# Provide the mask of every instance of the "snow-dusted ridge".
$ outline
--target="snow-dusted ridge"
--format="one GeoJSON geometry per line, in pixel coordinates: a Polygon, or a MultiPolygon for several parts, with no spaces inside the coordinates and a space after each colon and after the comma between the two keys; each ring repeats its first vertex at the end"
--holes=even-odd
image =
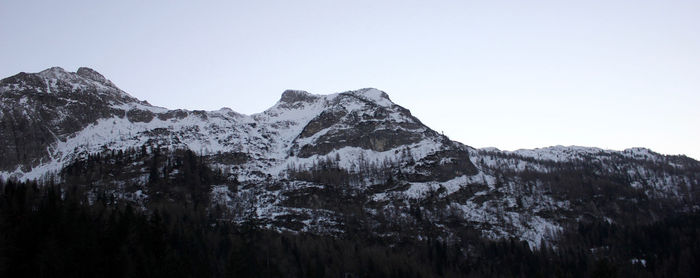
{"type": "MultiPolygon", "coordinates": [[[[139,101],[117,87],[102,75],[89,68],[81,68],[76,72],[68,72],[59,67],[54,67],[32,75],[41,79],[38,85],[29,82],[5,79],[0,87],[0,93],[21,92],[51,93],[62,92],[74,93],[88,91],[93,91],[99,95],[116,96],[106,100],[109,107],[123,113],[99,119],[79,131],[49,145],[41,162],[27,171],[18,166],[14,171],[0,171],[0,176],[6,178],[35,179],[49,172],[56,172],[83,153],[101,152],[106,147],[112,149],[123,149],[140,146],[150,140],[171,148],[188,148],[203,155],[221,152],[248,152],[263,163],[246,167],[278,177],[288,165],[310,164],[313,160],[325,156],[317,154],[304,158],[294,156],[295,149],[314,144],[339,128],[350,129],[354,128],[340,123],[323,128],[311,136],[305,137],[299,136],[309,123],[325,112],[332,111],[365,117],[379,108],[389,110],[384,119],[396,123],[415,123],[417,119],[399,111],[386,93],[374,88],[368,88],[325,95],[312,94],[301,90],[285,90],[277,103],[265,111],[250,115],[241,114],[227,108],[211,111],[170,110],[166,108],[153,106],[144,101],[139,101]],[[136,121],[124,115],[141,111],[148,113],[144,121],[136,121]],[[168,135],[152,136],[151,131],[165,129],[168,135]]],[[[607,150],[591,147],[567,146],[554,146],[544,148],[501,151],[495,148],[484,148],[477,151],[517,155],[544,161],[565,162],[593,156],[605,157],[614,154],[640,159],[652,159],[661,155],[644,148],[633,148],[622,151],[607,150]]],[[[347,145],[331,151],[325,155],[340,155],[344,167],[351,167],[352,161],[361,155],[376,160],[389,159],[404,147],[377,151],[347,145]]],[[[445,147],[438,135],[404,146],[416,151],[412,155],[417,160],[445,147]]],[[[414,131],[427,132],[430,128],[424,127],[414,131]]],[[[26,97],[19,99],[18,105],[26,103],[26,97]]],[[[69,94],[68,101],[80,101],[80,97],[71,99],[69,94]]]]}
{"type": "MultiPolygon", "coordinates": [[[[338,109],[361,115],[373,107],[392,108],[393,104],[386,93],[373,88],[368,88],[327,95],[315,95],[304,91],[288,90],[283,93],[281,99],[272,107],[262,112],[250,115],[240,114],[229,108],[211,111],[170,110],[166,108],[153,106],[130,96],[94,70],[82,67],[76,72],[68,72],[59,67],[54,67],[35,74],[19,74],[17,80],[4,80],[0,90],[4,95],[20,92],[24,94],[28,92],[54,94],[71,103],[81,103],[81,93],[90,92],[105,100],[108,108],[117,111],[110,117],[100,118],[81,129],[49,144],[44,157],[39,158],[39,163],[26,170],[26,166],[0,172],[0,176],[22,180],[38,178],[48,173],[54,173],[83,154],[98,153],[107,148],[116,150],[136,147],[154,141],[168,148],[187,148],[204,155],[222,152],[240,152],[251,153],[256,160],[245,168],[277,176],[290,164],[302,164],[319,157],[299,159],[290,155],[293,147],[301,147],[311,144],[328,131],[329,127],[312,137],[298,138],[307,124],[328,109],[338,109]],[[159,130],[160,135],[153,135],[153,130],[159,130]]],[[[368,157],[376,157],[373,153],[355,147],[355,151],[341,150],[332,152],[350,158],[364,151],[368,157]]],[[[391,119],[398,122],[413,120],[404,116],[391,119]]],[[[71,117],[60,111],[63,116],[58,121],[71,117]]],[[[17,103],[26,103],[26,96],[17,103]]],[[[28,112],[32,107],[24,107],[28,112]]],[[[346,161],[344,165],[352,164],[346,161]]]]}
{"type": "MultiPolygon", "coordinates": [[[[253,206],[258,217],[267,221],[270,228],[283,229],[270,223],[291,215],[321,215],[315,220],[304,219],[302,231],[338,231],[338,214],[327,208],[296,207],[284,205],[284,201],[311,190],[323,190],[327,185],[291,178],[290,169],[308,170],[320,162],[330,161],[341,170],[354,175],[371,169],[368,165],[390,167],[391,178],[358,177],[351,189],[367,194],[365,208],[370,215],[389,215],[405,224],[415,221],[406,211],[409,204],[423,204],[418,213],[439,223],[447,216],[481,228],[486,236],[493,238],[516,236],[537,247],[541,240],[550,240],[567,220],[564,216],[581,204],[553,196],[549,173],[555,173],[563,168],[575,171],[582,165],[590,166],[592,173],[601,177],[613,176],[629,189],[642,192],[651,198],[685,198],[685,192],[699,181],[693,173],[698,161],[662,155],[645,148],[634,148],[618,151],[576,146],[555,146],[528,150],[502,151],[495,148],[475,149],[450,140],[424,125],[406,109],[392,102],[385,92],[371,87],[321,96],[297,89],[284,91],[279,101],[265,111],[249,115],[238,113],[228,107],[210,111],[173,110],[154,106],[130,96],[94,70],[83,67],[72,73],[56,67],[34,74],[22,73],[0,81],[0,117],[6,124],[0,127],[0,152],[7,161],[0,165],[0,178],[24,180],[40,179],[92,154],[113,150],[135,149],[142,146],[172,150],[189,149],[209,159],[212,167],[222,169],[243,186],[233,193],[227,185],[212,185],[212,201],[233,211],[253,206]],[[227,154],[236,154],[246,159],[229,162],[217,158],[227,154]]],[[[127,193],[147,198],[148,190],[127,193]]],[[[240,221],[242,216],[232,213],[232,221],[240,221]]]]}
{"type": "Polygon", "coordinates": [[[633,158],[646,158],[650,159],[659,156],[659,154],[650,150],[651,149],[637,147],[633,148],[628,148],[621,151],[597,148],[596,147],[568,146],[557,145],[548,147],[531,149],[520,149],[513,151],[506,151],[504,152],[542,160],[548,160],[560,162],[576,159],[580,159],[585,156],[604,155],[617,154],[633,158]]]}

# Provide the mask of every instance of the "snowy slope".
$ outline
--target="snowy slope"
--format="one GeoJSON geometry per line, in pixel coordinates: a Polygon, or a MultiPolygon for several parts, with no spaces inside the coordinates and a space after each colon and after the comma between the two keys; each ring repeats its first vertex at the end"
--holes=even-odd
{"type": "MultiPolygon", "coordinates": [[[[57,67],[33,74],[22,73],[0,81],[0,120],[0,154],[7,159],[0,166],[0,178],[26,180],[60,174],[65,167],[90,155],[110,151],[142,148],[168,150],[189,149],[205,157],[212,166],[228,174],[231,182],[241,183],[234,192],[225,184],[211,186],[212,203],[229,209],[227,221],[243,221],[251,211],[271,229],[328,233],[337,233],[347,229],[343,206],[355,206],[369,218],[362,221],[372,232],[384,237],[399,237],[396,226],[407,227],[403,232],[421,238],[434,233],[434,227],[440,227],[440,237],[449,239],[465,227],[477,228],[489,238],[519,237],[537,247],[541,240],[552,240],[564,225],[589,218],[628,222],[641,212],[655,214],[698,207],[694,197],[700,176],[698,162],[686,157],[664,156],[642,147],[618,151],[572,146],[556,146],[530,150],[502,151],[493,148],[475,149],[450,140],[424,125],[406,109],[392,102],[385,92],[371,88],[326,95],[316,95],[301,91],[286,90],[277,103],[261,113],[246,116],[229,109],[211,111],[172,110],[154,106],[132,97],[95,71],[83,67],[73,74],[57,67]],[[320,179],[301,178],[293,172],[328,171],[329,164],[336,175],[348,175],[340,190],[320,179]],[[659,209],[640,206],[661,199],[665,207],[659,209]]],[[[139,202],[148,199],[149,190],[141,187],[138,192],[123,192],[125,196],[139,196],[139,202]]]]}
{"type": "MultiPolygon", "coordinates": [[[[105,106],[94,108],[104,110],[100,117],[71,133],[62,132],[52,125],[70,118],[69,111],[60,106],[55,109],[61,116],[52,118],[52,122],[42,127],[50,133],[57,133],[61,135],[45,146],[45,152],[36,159],[37,163],[30,163],[0,172],[4,178],[36,179],[50,173],[54,173],[81,156],[100,152],[105,149],[122,150],[139,147],[147,143],[172,149],[187,148],[204,155],[232,152],[249,154],[252,158],[247,165],[233,169],[241,179],[259,178],[249,172],[261,172],[278,177],[290,164],[301,165],[314,162],[319,156],[340,154],[346,167],[350,167],[355,157],[364,155],[372,159],[383,159],[391,153],[392,149],[382,150],[381,154],[355,146],[340,147],[332,153],[316,154],[310,157],[299,158],[292,155],[301,147],[317,144],[320,137],[332,131],[352,130],[353,126],[341,123],[326,128],[310,137],[300,138],[300,134],[309,123],[324,112],[334,109],[341,109],[351,115],[364,117],[375,108],[391,110],[394,105],[385,93],[375,89],[364,89],[323,96],[297,91],[286,91],[278,103],[261,113],[248,116],[227,109],[215,111],[199,111],[171,110],[152,106],[145,102],[139,101],[120,90],[109,81],[94,71],[82,68],[76,73],[70,73],[58,68],[51,68],[36,74],[5,79],[0,89],[3,95],[3,110],[13,110],[22,105],[23,114],[31,117],[34,107],[44,94],[59,94],[64,103],[80,103],[86,94],[104,101],[105,106]]],[[[415,144],[417,158],[426,154],[426,150],[439,149],[437,138],[428,138],[415,144]]],[[[393,123],[398,124],[415,120],[409,115],[391,113],[393,123]]],[[[426,131],[428,127],[421,127],[420,133],[426,131]]],[[[91,109],[86,102],[83,109],[91,109]]]]}

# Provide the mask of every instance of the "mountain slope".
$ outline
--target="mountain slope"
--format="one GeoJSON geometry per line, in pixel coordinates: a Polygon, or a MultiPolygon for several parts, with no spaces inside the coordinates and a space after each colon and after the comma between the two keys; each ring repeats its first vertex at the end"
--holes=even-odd
{"type": "Polygon", "coordinates": [[[240,222],[253,218],[269,229],[329,233],[365,233],[398,240],[403,236],[453,238],[465,229],[477,229],[490,238],[517,237],[537,246],[542,239],[553,241],[558,232],[577,221],[602,220],[625,223],[654,221],[674,212],[698,209],[700,163],[684,156],[664,156],[645,149],[629,149],[622,152],[580,147],[555,147],[507,152],[491,149],[475,149],[449,139],[424,125],[406,109],[393,103],[385,92],[370,88],[327,95],[315,95],[302,91],[286,90],[275,105],[260,114],[243,115],[226,108],[215,111],[168,110],[131,97],[94,70],[81,68],[73,74],[56,67],[34,74],[21,73],[0,81],[0,144],[0,176],[6,179],[57,179],[105,189],[126,202],[134,202],[145,209],[156,197],[178,189],[167,187],[168,180],[182,173],[182,151],[189,150],[201,156],[206,164],[217,172],[215,179],[207,179],[210,208],[222,220],[240,222]]]}

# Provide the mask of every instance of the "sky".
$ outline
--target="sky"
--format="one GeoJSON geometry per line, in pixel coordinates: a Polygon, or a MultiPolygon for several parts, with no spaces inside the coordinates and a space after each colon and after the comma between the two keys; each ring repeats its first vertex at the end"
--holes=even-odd
{"type": "Polygon", "coordinates": [[[700,160],[700,1],[646,0],[564,1],[357,1],[66,1],[0,0],[0,76],[5,77],[21,72],[37,72],[55,65],[74,72],[81,66],[93,68],[133,96],[161,107],[210,110],[227,107],[244,114],[260,113],[276,103],[285,89],[299,89],[320,95],[369,87],[386,91],[394,102],[408,109],[425,124],[452,139],[474,147],[495,147],[505,150],[563,145],[575,145],[620,150],[631,147],[646,147],[664,154],[684,154],[700,160]]]}

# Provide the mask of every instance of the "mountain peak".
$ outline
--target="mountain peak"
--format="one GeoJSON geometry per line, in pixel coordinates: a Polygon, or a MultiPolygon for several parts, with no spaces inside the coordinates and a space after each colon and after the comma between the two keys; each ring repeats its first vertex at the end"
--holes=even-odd
{"type": "Polygon", "coordinates": [[[116,104],[121,103],[134,102],[138,102],[144,105],[149,105],[145,102],[141,102],[120,89],[101,74],[94,70],[86,67],[81,67],[75,72],[69,72],[60,67],[52,67],[36,73],[28,73],[22,72],[13,76],[0,80],[0,92],[13,92],[19,94],[25,94],[32,91],[39,93],[58,94],[60,98],[71,98],[75,100],[83,101],[84,95],[80,94],[76,95],[75,92],[81,92],[93,94],[101,102],[116,104]]]}
{"type": "Polygon", "coordinates": [[[280,102],[288,103],[303,102],[308,102],[316,100],[319,97],[302,90],[293,90],[289,89],[284,91],[281,97],[280,102]]]}
{"type": "Polygon", "coordinates": [[[390,106],[394,103],[390,99],[387,93],[384,92],[375,88],[365,88],[357,90],[346,92],[342,94],[348,94],[377,104],[383,106],[390,106]]]}
{"type": "Polygon", "coordinates": [[[70,74],[62,68],[60,67],[55,66],[42,71],[37,74],[40,76],[46,78],[51,78],[60,79],[64,78],[70,74]]]}
{"type": "Polygon", "coordinates": [[[369,97],[380,99],[389,99],[389,98],[388,94],[383,91],[380,90],[375,88],[364,88],[355,91],[352,93],[363,95],[369,97]]]}
{"type": "Polygon", "coordinates": [[[76,73],[80,76],[84,78],[103,83],[107,83],[107,80],[103,75],[92,69],[87,67],[79,67],[76,73]]]}
{"type": "Polygon", "coordinates": [[[77,72],[69,72],[60,67],[51,67],[36,74],[38,77],[49,80],[61,80],[69,83],[80,84],[95,83],[104,86],[111,87],[117,89],[115,85],[107,79],[101,74],[91,68],[83,67],[78,68],[77,72]]]}
{"type": "Polygon", "coordinates": [[[53,66],[55,67],[51,67],[40,72],[43,73],[64,73],[66,72],[63,68],[58,66],[53,66]]]}

